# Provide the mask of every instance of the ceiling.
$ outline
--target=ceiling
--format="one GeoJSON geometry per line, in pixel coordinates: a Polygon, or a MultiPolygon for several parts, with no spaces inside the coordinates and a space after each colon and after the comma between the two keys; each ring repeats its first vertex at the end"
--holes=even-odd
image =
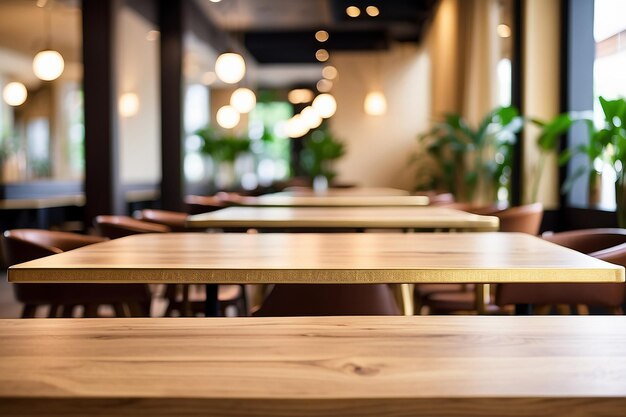
{"type": "Polygon", "coordinates": [[[260,64],[297,64],[316,63],[315,51],[322,47],[330,51],[337,50],[374,50],[387,49],[392,42],[418,42],[422,39],[425,29],[433,14],[437,0],[223,0],[215,4],[209,0],[198,0],[198,3],[212,21],[232,34],[237,40],[242,41],[246,48],[260,64]],[[330,35],[328,41],[321,43],[315,40],[315,32],[321,29],[328,31],[330,35]],[[361,11],[360,17],[352,18],[346,14],[347,6],[357,6],[361,11]],[[373,18],[365,13],[366,6],[376,6],[381,14],[373,18]]]}

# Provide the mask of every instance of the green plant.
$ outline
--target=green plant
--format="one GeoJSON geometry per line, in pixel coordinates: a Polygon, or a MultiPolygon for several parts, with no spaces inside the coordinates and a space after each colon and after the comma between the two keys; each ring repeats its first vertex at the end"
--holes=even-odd
{"type": "Polygon", "coordinates": [[[539,160],[535,168],[532,180],[531,198],[532,202],[536,202],[538,198],[538,193],[539,187],[544,170],[546,161],[549,155],[554,154],[559,150],[560,139],[569,129],[576,119],[568,113],[562,113],[547,121],[536,119],[531,119],[531,122],[541,129],[537,138],[536,143],[540,153],[539,160]]]}
{"type": "MultiPolygon", "coordinates": [[[[495,192],[500,184],[507,181],[502,179],[502,175],[510,175],[512,158],[512,145],[515,140],[515,135],[521,128],[523,121],[515,107],[499,107],[488,113],[475,129],[458,114],[449,113],[444,116],[444,121],[436,124],[430,131],[417,138],[436,168],[429,182],[439,189],[449,191],[466,200],[473,200],[479,189],[485,194],[492,192],[491,198],[495,200],[495,192]]],[[[424,157],[416,157],[411,161],[423,164],[424,157]]],[[[418,164],[418,172],[422,173],[418,164]]]]}
{"type": "Polygon", "coordinates": [[[216,130],[209,126],[196,132],[196,133],[202,140],[201,152],[211,156],[215,162],[228,162],[233,163],[239,155],[249,151],[251,146],[251,141],[247,138],[234,137],[229,135],[223,136],[219,134],[216,130]]]}
{"type": "Polygon", "coordinates": [[[336,172],[332,168],[332,162],[342,157],[345,153],[345,145],[336,139],[328,132],[324,130],[317,130],[312,133],[310,137],[304,140],[303,147],[300,157],[302,168],[308,175],[312,179],[318,176],[323,176],[327,178],[329,182],[336,176],[336,172]]]}

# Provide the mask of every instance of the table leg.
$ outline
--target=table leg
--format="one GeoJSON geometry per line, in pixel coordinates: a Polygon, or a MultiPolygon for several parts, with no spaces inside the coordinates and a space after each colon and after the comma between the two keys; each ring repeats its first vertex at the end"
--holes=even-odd
{"type": "Polygon", "coordinates": [[[414,307],[413,298],[414,284],[393,284],[392,287],[395,299],[403,314],[404,315],[409,316],[414,315],[414,307]]]}
{"type": "Polygon", "coordinates": [[[218,289],[218,285],[214,284],[206,284],[205,317],[215,317],[219,316],[219,310],[218,289]]]}
{"type": "Polygon", "coordinates": [[[489,284],[475,284],[475,308],[478,314],[484,314],[488,311],[486,306],[490,303],[490,291],[489,284]]]}
{"type": "Polygon", "coordinates": [[[530,304],[516,304],[515,307],[515,315],[532,315],[533,310],[532,309],[532,305],[530,304]]]}

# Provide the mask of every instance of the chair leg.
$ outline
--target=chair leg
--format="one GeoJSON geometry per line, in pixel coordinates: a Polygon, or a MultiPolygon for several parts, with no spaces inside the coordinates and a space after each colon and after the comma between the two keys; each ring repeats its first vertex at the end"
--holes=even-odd
{"type": "Polygon", "coordinates": [[[59,317],[59,311],[61,306],[60,306],[56,304],[52,304],[49,308],[48,318],[55,318],[59,317]]]}
{"type": "Polygon", "coordinates": [[[120,303],[114,303],[113,306],[116,316],[117,317],[130,317],[130,316],[127,312],[124,304],[120,303]]]}
{"type": "Polygon", "coordinates": [[[244,316],[248,316],[249,315],[248,306],[247,294],[245,285],[241,285],[241,294],[240,301],[242,313],[238,315],[244,316]]]}
{"type": "Polygon", "coordinates": [[[576,305],[576,310],[578,315],[589,315],[589,310],[588,306],[583,304],[578,304],[580,305],[576,305]]]}
{"type": "Polygon", "coordinates": [[[31,304],[26,304],[23,306],[21,318],[34,318],[36,313],[37,307],[37,305],[31,304]]]}

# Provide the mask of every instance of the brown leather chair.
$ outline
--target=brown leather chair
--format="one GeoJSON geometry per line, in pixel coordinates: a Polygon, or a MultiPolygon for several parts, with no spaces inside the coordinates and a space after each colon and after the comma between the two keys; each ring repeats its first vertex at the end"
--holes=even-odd
{"type": "Polygon", "coordinates": [[[102,215],[95,218],[94,221],[95,228],[99,235],[113,239],[124,237],[136,234],[147,233],[165,233],[171,231],[170,227],[164,225],[137,220],[131,217],[125,216],[102,215]]]}
{"type": "Polygon", "coordinates": [[[171,211],[151,209],[145,209],[135,213],[138,220],[151,223],[163,225],[168,227],[175,232],[183,232],[188,231],[186,225],[187,213],[171,211]]]}
{"type": "MultiPolygon", "coordinates": [[[[149,316],[151,298],[147,286],[138,284],[125,285],[119,284],[14,284],[16,299],[24,304],[22,318],[35,317],[37,307],[46,305],[50,306],[49,317],[72,317],[76,306],[84,306],[84,317],[96,317],[99,305],[113,305],[116,315],[124,317],[133,316],[149,316]]],[[[63,252],[106,240],[108,239],[96,236],[88,236],[71,233],[32,229],[17,229],[8,231],[3,234],[2,245],[7,262],[12,265],[63,252]]]]}
{"type": "MultiPolygon", "coordinates": [[[[172,231],[172,226],[144,221],[125,216],[98,216],[94,221],[98,233],[112,239],[145,233],[166,233],[172,231]]],[[[169,316],[177,312],[182,316],[190,316],[204,313],[204,302],[191,302],[190,297],[191,286],[184,284],[174,284],[165,286],[165,297],[168,302],[165,315],[169,316]]],[[[218,290],[218,298],[220,302],[220,308],[224,311],[229,305],[233,305],[240,311],[247,312],[244,287],[239,285],[220,286],[218,290]]],[[[170,221],[184,213],[168,212],[170,221]]],[[[150,210],[155,218],[155,210],[150,210]]]]}
{"type": "MultiPolygon", "coordinates": [[[[568,305],[586,306],[579,309],[579,313],[587,313],[587,306],[599,307],[604,308],[615,314],[623,314],[622,307],[625,299],[626,289],[626,284],[602,284],[501,284],[497,286],[496,301],[498,305],[502,306],[510,304],[531,304],[537,306],[568,305]]],[[[615,264],[626,266],[626,229],[586,229],[559,233],[543,236],[546,240],[615,264]]],[[[549,309],[539,308],[541,312],[548,313],[549,309]]]]}
{"type": "MultiPolygon", "coordinates": [[[[462,311],[463,312],[473,312],[476,308],[476,299],[475,292],[468,290],[469,286],[455,292],[454,287],[444,290],[426,286],[421,289],[421,294],[418,285],[418,293],[416,296],[416,304],[419,303],[428,307],[431,313],[436,314],[444,314],[462,311]]],[[[491,213],[488,212],[488,206],[483,209],[474,210],[474,214],[491,215],[498,217],[500,221],[500,232],[516,232],[537,235],[539,232],[543,216],[543,207],[541,203],[535,203],[527,205],[515,207],[503,210],[495,210],[491,213]]],[[[497,306],[493,305],[484,306],[487,311],[495,312],[499,310],[497,306]]]]}
{"type": "Polygon", "coordinates": [[[275,286],[267,296],[258,310],[252,314],[256,316],[315,316],[338,315],[399,315],[400,311],[388,286],[383,284],[348,285],[344,284],[280,284],[275,286]]]}
{"type": "MultiPolygon", "coordinates": [[[[185,203],[187,208],[187,212],[191,214],[200,214],[215,211],[223,208],[228,205],[223,196],[219,194],[215,196],[209,196],[187,195],[185,198],[185,203]]],[[[229,198],[235,198],[230,196],[229,198]]]]}

